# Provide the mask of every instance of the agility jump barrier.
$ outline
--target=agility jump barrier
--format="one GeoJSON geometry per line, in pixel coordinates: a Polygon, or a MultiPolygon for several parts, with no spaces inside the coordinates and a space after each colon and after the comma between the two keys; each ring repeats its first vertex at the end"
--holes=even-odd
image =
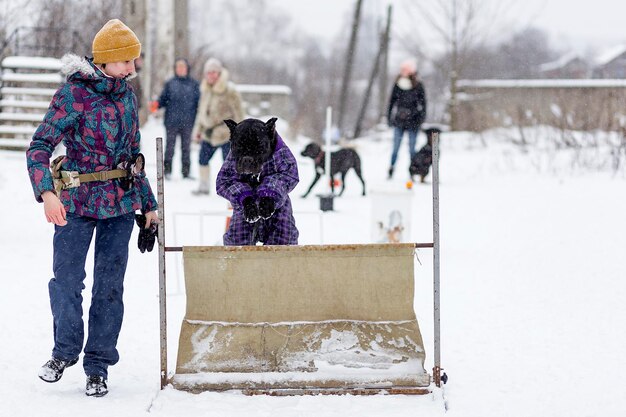
{"type": "Polygon", "coordinates": [[[431,381],[423,367],[425,351],[413,308],[414,280],[413,272],[414,244],[400,245],[257,246],[243,247],[183,247],[187,307],[180,334],[177,367],[172,382],[176,388],[194,391],[240,389],[412,388],[427,387],[431,381]]]}
{"type": "Polygon", "coordinates": [[[413,307],[414,281],[414,252],[416,247],[434,248],[434,365],[432,377],[436,386],[441,386],[439,300],[438,141],[436,136],[433,141],[433,243],[407,244],[215,247],[209,246],[164,247],[164,227],[162,138],[157,138],[157,174],[161,225],[159,232],[161,343],[161,388],[170,383],[176,388],[194,392],[236,389],[248,394],[277,394],[344,393],[367,394],[379,392],[422,394],[429,392],[430,376],[424,369],[424,347],[413,307]],[[165,265],[165,252],[183,251],[187,301],[186,313],[181,326],[176,372],[171,378],[167,372],[167,353],[165,265]]]}

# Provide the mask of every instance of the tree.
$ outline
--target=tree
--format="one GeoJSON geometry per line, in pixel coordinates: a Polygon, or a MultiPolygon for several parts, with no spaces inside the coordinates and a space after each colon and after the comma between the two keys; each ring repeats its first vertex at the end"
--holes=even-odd
{"type": "MultiPolygon", "coordinates": [[[[351,73],[346,86],[346,95],[343,113],[339,111],[335,113],[343,114],[343,126],[342,133],[347,137],[354,137],[354,132],[344,128],[348,126],[355,126],[363,99],[368,87],[368,79],[371,75],[373,63],[377,61],[378,49],[380,41],[381,32],[385,23],[384,16],[375,14],[365,9],[359,24],[358,38],[355,48],[351,73]]],[[[350,25],[348,19],[352,16],[346,16],[346,22],[343,26],[345,30],[339,34],[333,42],[335,46],[329,57],[337,68],[343,70],[342,66],[337,64],[337,58],[346,55],[344,46],[348,39],[350,25]]],[[[367,107],[364,122],[368,124],[378,122],[379,115],[377,109],[367,107]]],[[[336,110],[341,108],[341,97],[334,91],[330,101],[336,110]]],[[[374,97],[372,101],[376,101],[378,97],[374,97]]]]}
{"type": "Polygon", "coordinates": [[[191,37],[192,61],[195,76],[200,78],[204,61],[211,56],[219,58],[229,70],[234,81],[239,83],[256,84],[282,84],[291,87],[293,107],[290,123],[296,131],[300,129],[313,137],[320,134],[323,127],[323,110],[327,104],[328,93],[333,86],[328,84],[328,75],[332,68],[329,64],[329,58],[325,55],[317,42],[294,27],[291,18],[275,8],[271,8],[265,0],[247,0],[237,3],[227,0],[215,0],[210,3],[190,0],[190,6],[202,11],[190,16],[191,31],[196,35],[191,37]]]}
{"type": "Polygon", "coordinates": [[[457,99],[457,82],[459,78],[463,77],[470,61],[471,53],[487,42],[492,31],[503,14],[504,7],[508,7],[507,2],[486,2],[478,0],[423,0],[418,2],[409,1],[405,7],[410,20],[413,24],[411,30],[399,36],[401,43],[414,55],[419,58],[426,57],[427,38],[443,46],[443,55],[448,58],[433,62],[437,71],[445,72],[449,87],[449,115],[451,128],[455,129],[455,111],[457,99]]]}
{"type": "Polygon", "coordinates": [[[81,55],[91,55],[91,46],[93,38],[97,32],[108,20],[121,16],[121,0],[103,0],[96,2],[86,2],[78,0],[48,0],[41,1],[35,21],[35,26],[46,29],[42,31],[37,31],[32,34],[34,44],[40,46],[39,50],[33,52],[47,56],[51,55],[59,57],[68,51],[81,55]]]}
{"type": "Polygon", "coordinates": [[[346,108],[349,86],[351,79],[352,68],[355,54],[359,28],[362,4],[362,0],[357,0],[355,7],[354,17],[352,22],[350,40],[345,55],[344,71],[342,81],[342,85],[338,110],[338,119],[337,124],[340,130],[342,130],[345,117],[346,108]]]}
{"type": "MultiPolygon", "coordinates": [[[[546,33],[538,29],[532,28],[527,28],[515,33],[509,38],[495,45],[481,45],[467,51],[464,70],[462,76],[466,79],[481,79],[485,78],[504,79],[521,79],[536,78],[540,75],[539,66],[556,58],[559,54],[549,46],[548,37],[546,33]]],[[[445,54],[436,61],[438,67],[450,67],[451,55],[445,54]]]]}
{"type": "Polygon", "coordinates": [[[501,57],[501,66],[497,71],[502,78],[535,78],[539,76],[539,66],[544,63],[554,60],[558,55],[556,51],[551,48],[548,40],[548,36],[545,32],[535,28],[526,28],[514,34],[511,39],[500,44],[496,51],[496,55],[501,57]]]}
{"type": "MultiPolygon", "coordinates": [[[[381,31],[380,38],[380,43],[377,55],[374,63],[372,69],[366,90],[364,94],[363,101],[352,137],[356,138],[360,136],[362,125],[364,119],[373,85],[382,67],[386,67],[386,62],[383,62],[386,52],[390,33],[392,8],[390,4],[388,7],[386,25],[384,32],[381,31]]],[[[379,108],[379,120],[381,112],[379,108]]]]}
{"type": "MultiPolygon", "coordinates": [[[[291,17],[265,0],[242,0],[235,2],[228,0],[215,0],[208,2],[201,0],[189,0],[189,8],[197,11],[190,15],[191,42],[193,74],[197,78],[201,77],[202,65],[210,55],[220,59],[229,70],[235,82],[249,84],[282,84],[291,87],[293,108],[290,122],[295,134],[299,131],[314,138],[321,138],[325,122],[325,108],[330,105],[337,109],[343,69],[342,61],[350,34],[350,24],[353,13],[346,14],[342,30],[327,47],[295,25],[291,17]]],[[[376,16],[365,13],[362,17],[352,71],[348,86],[348,96],[346,101],[345,126],[354,126],[361,99],[376,52],[372,45],[378,44],[380,26],[376,16]]]]}

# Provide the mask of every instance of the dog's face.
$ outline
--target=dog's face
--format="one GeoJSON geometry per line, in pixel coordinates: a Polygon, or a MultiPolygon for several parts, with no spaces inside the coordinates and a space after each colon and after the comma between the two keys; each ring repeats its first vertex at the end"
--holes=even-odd
{"type": "Polygon", "coordinates": [[[304,149],[301,153],[302,156],[307,157],[313,158],[313,159],[317,157],[321,151],[321,150],[320,146],[315,143],[309,143],[304,149]]]}
{"type": "Polygon", "coordinates": [[[271,158],[276,146],[276,139],[275,126],[276,118],[272,118],[265,123],[257,119],[246,119],[238,124],[230,119],[224,121],[229,128],[231,133],[230,141],[231,145],[231,153],[236,162],[235,169],[240,174],[247,174],[258,175],[261,171],[263,164],[271,158]]]}

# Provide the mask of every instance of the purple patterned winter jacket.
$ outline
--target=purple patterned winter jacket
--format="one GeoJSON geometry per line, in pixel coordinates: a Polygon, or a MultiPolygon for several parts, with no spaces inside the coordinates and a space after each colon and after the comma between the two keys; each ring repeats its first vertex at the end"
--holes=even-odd
{"type": "MultiPolygon", "coordinates": [[[[52,176],[49,170],[50,159],[56,147],[62,140],[67,157],[62,166],[62,170],[86,173],[115,169],[120,162],[129,160],[140,152],[140,137],[136,97],[126,80],[107,77],[90,61],[68,53],[62,58],[63,71],[68,81],[56,91],[42,123],[37,129],[27,152],[27,166],[35,197],[39,203],[43,201],[41,196],[44,191],[54,191],[52,176]]],[[[141,173],[135,179],[133,187],[128,191],[124,191],[117,180],[88,182],[61,192],[59,197],[67,212],[99,219],[111,218],[139,210],[152,211],[157,209],[157,203],[145,174],[141,173]]]]}
{"type": "Polygon", "coordinates": [[[235,166],[235,160],[230,152],[218,173],[216,181],[217,194],[227,199],[233,205],[233,213],[229,228],[224,236],[224,245],[247,245],[256,244],[251,240],[260,241],[267,245],[296,245],[299,235],[292,212],[291,202],[288,193],[292,191],[299,182],[297,163],[293,155],[280,136],[277,133],[277,144],[271,159],[263,164],[259,179],[261,184],[254,188],[249,181],[250,176],[237,173],[235,166]],[[255,224],[247,222],[243,217],[243,200],[250,195],[256,199],[263,197],[272,197],[275,202],[276,211],[272,217],[266,220],[260,220],[257,229],[256,239],[253,239],[253,230],[255,224]]]}

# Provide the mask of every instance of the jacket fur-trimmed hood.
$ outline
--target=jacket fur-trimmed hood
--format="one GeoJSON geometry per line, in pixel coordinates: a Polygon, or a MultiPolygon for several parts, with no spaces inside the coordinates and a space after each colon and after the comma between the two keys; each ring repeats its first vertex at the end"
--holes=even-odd
{"type": "Polygon", "coordinates": [[[108,76],[89,59],[80,57],[70,53],[63,56],[61,60],[61,71],[67,82],[76,82],[81,83],[90,88],[101,93],[112,94],[125,94],[128,89],[126,81],[136,75],[136,73],[123,79],[108,76]]]}
{"type": "Polygon", "coordinates": [[[61,59],[61,68],[60,73],[64,76],[66,80],[72,75],[78,72],[84,75],[89,76],[95,76],[96,73],[93,67],[86,58],[70,53],[66,53],[61,59]]]}

